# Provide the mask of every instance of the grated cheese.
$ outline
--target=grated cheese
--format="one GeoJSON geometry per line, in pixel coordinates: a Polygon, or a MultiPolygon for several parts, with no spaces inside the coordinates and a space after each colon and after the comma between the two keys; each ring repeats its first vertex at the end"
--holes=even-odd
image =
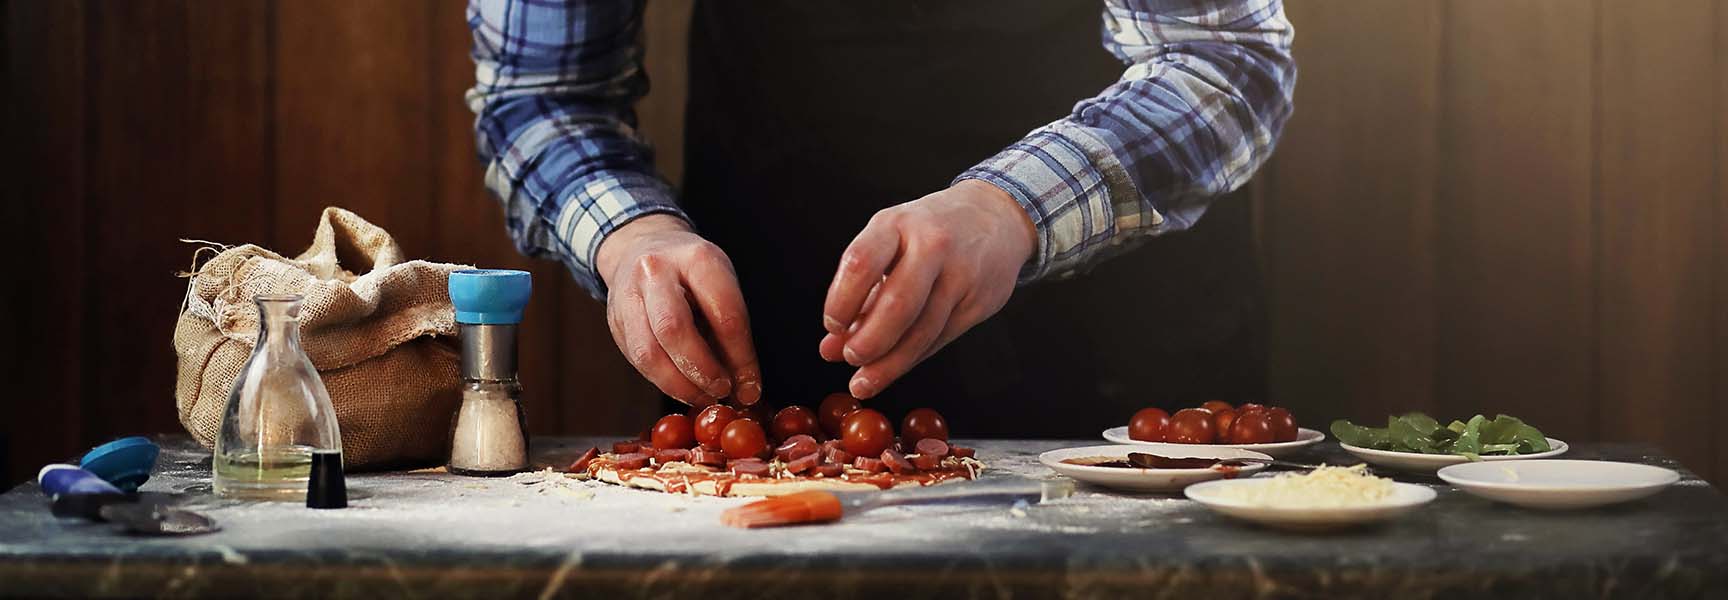
{"type": "Polygon", "coordinates": [[[1391,480],[1366,474],[1364,464],[1347,467],[1323,466],[1304,474],[1283,474],[1256,485],[1231,486],[1218,491],[1225,498],[1263,507],[1284,508],[1326,508],[1349,507],[1376,504],[1390,497],[1394,488],[1391,480]]]}

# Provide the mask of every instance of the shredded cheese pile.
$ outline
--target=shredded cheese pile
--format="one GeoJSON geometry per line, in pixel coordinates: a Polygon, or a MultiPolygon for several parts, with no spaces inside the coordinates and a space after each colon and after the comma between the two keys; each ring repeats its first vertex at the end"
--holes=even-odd
{"type": "Polygon", "coordinates": [[[1283,474],[1256,485],[1230,486],[1219,491],[1226,498],[1258,506],[1277,508],[1331,508],[1361,506],[1377,503],[1390,497],[1394,488],[1391,480],[1366,474],[1364,464],[1347,467],[1322,466],[1305,474],[1283,474]]]}

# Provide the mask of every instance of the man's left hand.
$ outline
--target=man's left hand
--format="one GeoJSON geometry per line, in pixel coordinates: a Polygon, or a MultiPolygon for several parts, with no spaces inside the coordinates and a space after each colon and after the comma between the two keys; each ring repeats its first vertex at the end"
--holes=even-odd
{"type": "Polygon", "coordinates": [[[826,296],[823,322],[828,333],[819,344],[822,358],[859,367],[849,383],[849,393],[858,398],[872,398],[915,366],[968,330],[996,313],[1011,296],[1019,271],[1037,246],[1037,230],[1023,208],[1003,190],[979,180],[964,180],[945,190],[878,212],[847,248],[826,296]]]}

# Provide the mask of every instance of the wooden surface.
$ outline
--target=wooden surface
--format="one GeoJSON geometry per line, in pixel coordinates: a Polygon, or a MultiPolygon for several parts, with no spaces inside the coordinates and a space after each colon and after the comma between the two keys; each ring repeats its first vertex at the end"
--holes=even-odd
{"type": "MultiPolygon", "coordinates": [[[[1653,7],[1605,0],[1521,0],[1504,2],[1289,2],[1301,72],[1296,115],[1257,189],[1257,222],[1270,297],[1272,398],[1322,422],[1336,415],[1370,419],[1411,408],[1452,416],[1501,411],[1527,416],[1563,438],[1650,441],[1721,482],[1728,472],[1728,352],[1728,1],[1676,0],[1653,7]]],[[[522,339],[523,369],[537,433],[633,432],[658,411],[656,396],[613,349],[598,306],[555,264],[521,258],[505,235],[498,207],[482,188],[463,92],[473,75],[461,2],[294,0],[16,0],[5,3],[7,170],[13,198],[0,209],[20,231],[6,241],[25,282],[3,295],[18,341],[0,355],[20,389],[5,400],[6,480],[116,435],[178,429],[171,403],[173,357],[167,342],[193,249],[178,238],[260,243],[289,253],[303,249],[320,208],[345,205],[394,232],[412,257],[532,270],[539,284],[522,339]]],[[[675,183],[681,174],[684,59],[690,0],[651,1],[645,34],[652,91],[639,107],[643,131],[658,146],[657,164],[675,183]]]]}

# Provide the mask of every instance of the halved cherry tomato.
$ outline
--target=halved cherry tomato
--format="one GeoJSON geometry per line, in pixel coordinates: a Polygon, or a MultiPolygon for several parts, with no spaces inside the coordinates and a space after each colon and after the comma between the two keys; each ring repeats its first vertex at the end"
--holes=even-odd
{"type": "Polygon", "coordinates": [[[1293,441],[1297,439],[1299,431],[1292,414],[1287,409],[1280,407],[1274,407],[1269,409],[1267,413],[1270,419],[1276,441],[1293,441]]]}
{"type": "Polygon", "coordinates": [[[1275,437],[1269,413],[1263,410],[1245,413],[1240,415],[1235,419],[1230,431],[1229,437],[1232,443],[1239,444],[1252,444],[1269,443],[1275,441],[1275,437]]]}
{"type": "Polygon", "coordinates": [[[841,424],[842,438],[842,447],[848,452],[857,456],[878,456],[892,445],[894,436],[893,428],[888,419],[879,412],[872,409],[858,409],[847,415],[841,424]]]}
{"type": "Polygon", "coordinates": [[[1172,443],[1207,444],[1213,443],[1216,439],[1216,428],[1212,413],[1206,410],[1189,408],[1180,410],[1172,417],[1166,432],[1166,441],[1172,443]]]}
{"type": "Polygon", "coordinates": [[[1213,417],[1217,439],[1217,443],[1243,443],[1234,441],[1230,436],[1231,426],[1238,419],[1238,415],[1237,411],[1230,409],[1214,411],[1213,417]]]}
{"type": "Polygon", "coordinates": [[[1128,429],[1130,439],[1142,441],[1161,442],[1166,441],[1166,431],[1171,419],[1170,415],[1162,409],[1154,407],[1138,410],[1131,418],[1128,429]]]}
{"type": "Polygon", "coordinates": [[[824,398],[817,409],[817,413],[822,430],[831,438],[838,438],[842,436],[841,427],[843,419],[852,412],[859,409],[861,405],[857,399],[846,393],[834,393],[824,398]]]}
{"type": "Polygon", "coordinates": [[[661,450],[678,449],[686,449],[696,446],[696,441],[693,426],[690,418],[683,414],[671,414],[663,417],[652,427],[651,440],[654,447],[661,450]]]}

